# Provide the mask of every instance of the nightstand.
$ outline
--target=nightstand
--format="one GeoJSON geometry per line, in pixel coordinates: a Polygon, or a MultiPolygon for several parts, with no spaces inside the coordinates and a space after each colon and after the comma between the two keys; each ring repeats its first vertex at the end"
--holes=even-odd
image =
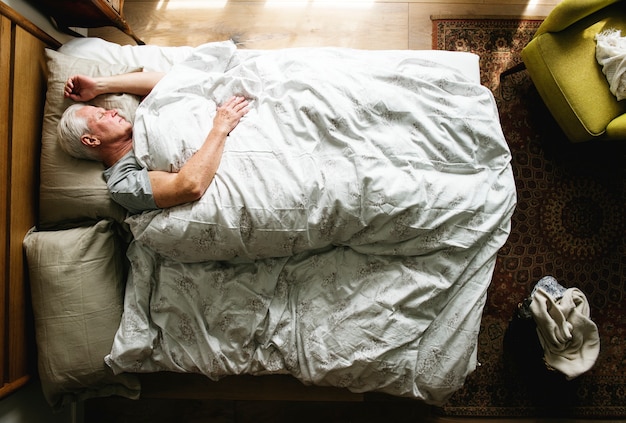
{"type": "Polygon", "coordinates": [[[59,30],[76,35],[69,27],[92,28],[106,26],[112,26],[116,27],[135,40],[136,43],[141,45],[146,44],[135,35],[126,21],[123,12],[123,4],[124,0],[40,0],[39,2],[50,17],[59,30]]]}

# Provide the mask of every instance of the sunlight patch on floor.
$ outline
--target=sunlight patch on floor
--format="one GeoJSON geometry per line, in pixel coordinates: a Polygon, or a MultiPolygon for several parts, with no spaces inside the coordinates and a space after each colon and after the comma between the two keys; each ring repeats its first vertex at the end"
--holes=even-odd
{"type": "Polygon", "coordinates": [[[328,0],[267,0],[265,3],[265,7],[270,8],[314,8],[337,9],[365,9],[373,7],[375,3],[375,0],[338,0],[334,1],[328,0]]]}
{"type": "Polygon", "coordinates": [[[159,0],[156,9],[161,11],[170,10],[187,10],[198,9],[196,10],[205,9],[217,9],[224,8],[228,2],[228,0],[159,0]]]}
{"type": "Polygon", "coordinates": [[[532,15],[534,11],[536,11],[538,8],[539,4],[539,0],[529,0],[525,10],[524,15],[532,15]]]}

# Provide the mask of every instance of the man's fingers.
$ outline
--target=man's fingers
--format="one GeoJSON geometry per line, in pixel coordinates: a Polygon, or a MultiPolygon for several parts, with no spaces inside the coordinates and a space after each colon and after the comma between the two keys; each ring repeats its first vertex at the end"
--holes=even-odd
{"type": "Polygon", "coordinates": [[[235,105],[239,102],[240,102],[241,97],[237,96],[232,96],[234,97],[229,98],[225,104],[224,105],[224,106],[229,107],[231,107],[235,105]]]}
{"type": "Polygon", "coordinates": [[[64,92],[68,95],[71,93],[72,93],[74,86],[72,79],[73,78],[69,78],[66,83],[64,92]]]}
{"type": "Polygon", "coordinates": [[[230,105],[234,106],[239,105],[247,101],[245,97],[241,96],[233,96],[223,105],[227,106],[230,105]]]}
{"type": "Polygon", "coordinates": [[[247,106],[247,104],[245,103],[240,103],[234,108],[237,113],[239,113],[243,111],[247,106]]]}
{"type": "Polygon", "coordinates": [[[71,76],[66,83],[65,88],[65,92],[66,96],[71,98],[75,100],[79,97],[80,88],[80,84],[76,81],[76,76],[71,76]]]}

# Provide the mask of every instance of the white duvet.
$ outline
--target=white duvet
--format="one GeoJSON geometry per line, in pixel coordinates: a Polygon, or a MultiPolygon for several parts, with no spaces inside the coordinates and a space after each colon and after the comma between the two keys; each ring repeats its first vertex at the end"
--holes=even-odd
{"type": "Polygon", "coordinates": [[[201,373],[215,379],[232,374],[290,373],[305,383],[345,387],[356,392],[379,391],[441,403],[457,390],[476,365],[476,344],[484,301],[495,263],[495,255],[508,236],[515,195],[509,151],[502,134],[493,97],[486,88],[465,79],[453,70],[413,56],[410,51],[364,51],[330,48],[277,50],[241,56],[230,42],[200,46],[185,63],[175,66],[138,108],[134,134],[136,155],[148,168],[175,171],[196,150],[209,131],[216,105],[236,94],[252,99],[252,109],[229,137],[218,173],[204,197],[192,204],[131,217],[128,221],[135,239],[128,253],[132,267],[126,294],[124,316],[107,363],[117,372],[166,370],[201,373]]]}

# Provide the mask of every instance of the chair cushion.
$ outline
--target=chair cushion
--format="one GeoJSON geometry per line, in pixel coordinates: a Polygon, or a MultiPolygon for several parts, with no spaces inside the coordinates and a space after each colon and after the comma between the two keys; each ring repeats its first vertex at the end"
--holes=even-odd
{"type": "Polygon", "coordinates": [[[611,28],[626,30],[626,13],[623,2],[619,2],[598,12],[560,32],[542,34],[531,41],[521,54],[532,79],[546,105],[571,141],[585,141],[604,134],[607,126],[615,118],[626,112],[626,102],[619,102],[610,92],[608,83],[595,57],[595,35],[603,30],[611,28]]]}

